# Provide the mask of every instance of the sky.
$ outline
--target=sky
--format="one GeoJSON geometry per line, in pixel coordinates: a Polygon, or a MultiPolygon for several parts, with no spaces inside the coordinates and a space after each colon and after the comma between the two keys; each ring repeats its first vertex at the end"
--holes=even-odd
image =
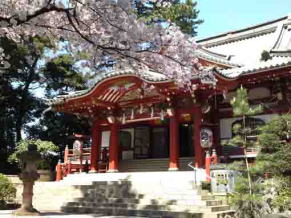
{"type": "Polygon", "coordinates": [[[203,24],[199,25],[198,30],[198,34],[196,39],[201,39],[207,37],[213,36],[217,34],[231,31],[272,20],[282,17],[287,16],[289,13],[291,16],[291,0],[196,0],[198,4],[197,5],[197,9],[200,10],[199,18],[204,20],[203,24]]]}

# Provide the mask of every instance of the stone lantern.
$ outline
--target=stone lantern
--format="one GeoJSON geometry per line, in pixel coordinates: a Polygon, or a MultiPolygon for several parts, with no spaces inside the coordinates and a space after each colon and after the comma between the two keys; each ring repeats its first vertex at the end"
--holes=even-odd
{"type": "Polygon", "coordinates": [[[38,179],[40,175],[37,172],[37,168],[36,164],[41,160],[41,156],[39,152],[37,151],[37,147],[35,144],[32,144],[28,145],[28,150],[20,154],[19,157],[21,165],[21,172],[19,176],[20,180],[22,180],[23,184],[23,192],[22,197],[23,195],[21,208],[13,212],[16,215],[31,216],[35,216],[39,215],[39,212],[34,208],[33,207],[32,202],[33,192],[33,188],[34,182],[38,179]]]}

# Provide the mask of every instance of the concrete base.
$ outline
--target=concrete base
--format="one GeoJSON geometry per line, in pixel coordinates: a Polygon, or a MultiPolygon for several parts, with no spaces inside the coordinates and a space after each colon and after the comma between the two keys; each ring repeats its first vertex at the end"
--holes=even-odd
{"type": "Polygon", "coordinates": [[[98,171],[94,169],[95,170],[90,170],[89,173],[97,173],[98,171]]]}
{"type": "Polygon", "coordinates": [[[111,169],[106,172],[107,173],[116,173],[120,172],[116,169],[111,169]]]}
{"type": "Polygon", "coordinates": [[[32,208],[28,210],[26,209],[21,208],[12,212],[14,213],[12,214],[19,216],[40,216],[40,212],[33,208],[32,208]]]}
{"type": "Polygon", "coordinates": [[[168,168],[168,171],[179,171],[179,168],[168,168]]]}

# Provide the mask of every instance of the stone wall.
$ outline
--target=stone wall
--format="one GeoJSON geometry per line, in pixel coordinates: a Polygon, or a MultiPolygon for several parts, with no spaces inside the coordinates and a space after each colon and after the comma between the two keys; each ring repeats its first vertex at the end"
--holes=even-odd
{"type": "MultiPolygon", "coordinates": [[[[68,184],[64,184],[59,182],[36,182],[34,186],[33,206],[41,212],[48,211],[60,211],[60,208],[67,202],[72,201],[73,198],[82,197],[82,193],[81,190],[72,185],[68,184]]],[[[13,183],[17,190],[16,198],[15,201],[21,204],[22,198],[22,192],[23,186],[21,182],[18,178],[18,176],[7,176],[13,183]]]]}

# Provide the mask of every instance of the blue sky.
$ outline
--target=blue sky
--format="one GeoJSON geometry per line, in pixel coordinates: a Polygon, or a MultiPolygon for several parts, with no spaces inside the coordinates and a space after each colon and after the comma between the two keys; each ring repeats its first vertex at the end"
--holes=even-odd
{"type": "Polygon", "coordinates": [[[199,39],[234,30],[265,22],[271,20],[285,16],[289,13],[291,13],[291,0],[196,0],[198,3],[197,9],[200,10],[199,18],[203,19],[205,22],[198,27],[198,32],[197,39],[199,39]]]}

